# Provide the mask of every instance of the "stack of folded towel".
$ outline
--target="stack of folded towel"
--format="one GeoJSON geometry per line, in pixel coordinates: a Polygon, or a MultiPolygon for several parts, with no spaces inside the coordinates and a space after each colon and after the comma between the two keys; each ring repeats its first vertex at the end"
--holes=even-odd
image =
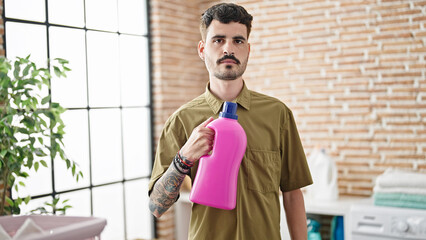
{"type": "Polygon", "coordinates": [[[375,205],[384,206],[400,207],[409,208],[426,209],[426,173],[410,172],[400,170],[388,169],[381,175],[377,177],[373,196],[375,205]]]}

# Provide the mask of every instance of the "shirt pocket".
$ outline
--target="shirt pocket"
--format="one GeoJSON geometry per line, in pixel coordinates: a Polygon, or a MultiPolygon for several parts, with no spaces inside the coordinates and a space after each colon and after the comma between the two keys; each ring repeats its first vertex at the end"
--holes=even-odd
{"type": "Polygon", "coordinates": [[[248,158],[247,164],[248,182],[248,188],[251,190],[260,192],[264,193],[278,191],[279,187],[281,166],[280,165],[280,155],[278,151],[251,150],[249,150],[247,158],[248,158]]]}

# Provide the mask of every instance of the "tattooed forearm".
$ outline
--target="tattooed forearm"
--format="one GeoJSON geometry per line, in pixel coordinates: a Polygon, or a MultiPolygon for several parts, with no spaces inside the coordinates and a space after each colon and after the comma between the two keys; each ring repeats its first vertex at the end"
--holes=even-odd
{"type": "Polygon", "coordinates": [[[173,205],[179,195],[179,191],[182,183],[186,175],[181,173],[184,169],[178,169],[182,171],[180,172],[177,170],[175,165],[172,163],[169,167],[165,174],[155,183],[154,187],[150,196],[149,208],[153,215],[158,218],[173,205]]]}

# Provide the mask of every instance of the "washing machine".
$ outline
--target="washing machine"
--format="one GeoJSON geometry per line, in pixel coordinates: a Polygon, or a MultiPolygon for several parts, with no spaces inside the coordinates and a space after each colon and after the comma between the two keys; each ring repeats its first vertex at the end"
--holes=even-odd
{"type": "Polygon", "coordinates": [[[351,240],[392,240],[396,239],[401,240],[426,240],[426,210],[411,209],[407,208],[387,207],[368,205],[352,205],[350,213],[350,222],[351,240]]]}

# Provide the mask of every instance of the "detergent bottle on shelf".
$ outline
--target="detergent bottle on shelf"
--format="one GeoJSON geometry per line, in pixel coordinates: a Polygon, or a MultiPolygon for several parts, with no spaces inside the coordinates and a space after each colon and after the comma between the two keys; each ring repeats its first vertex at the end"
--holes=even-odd
{"type": "Polygon", "coordinates": [[[207,126],[215,131],[214,143],[211,155],[206,155],[201,157],[194,182],[190,194],[190,200],[195,203],[217,208],[228,210],[234,209],[236,205],[237,185],[238,174],[241,162],[246,149],[247,140],[245,131],[237,121],[238,117],[236,114],[237,108],[237,104],[232,102],[225,102],[222,111],[219,115],[219,118],[212,121],[207,126]]]}

